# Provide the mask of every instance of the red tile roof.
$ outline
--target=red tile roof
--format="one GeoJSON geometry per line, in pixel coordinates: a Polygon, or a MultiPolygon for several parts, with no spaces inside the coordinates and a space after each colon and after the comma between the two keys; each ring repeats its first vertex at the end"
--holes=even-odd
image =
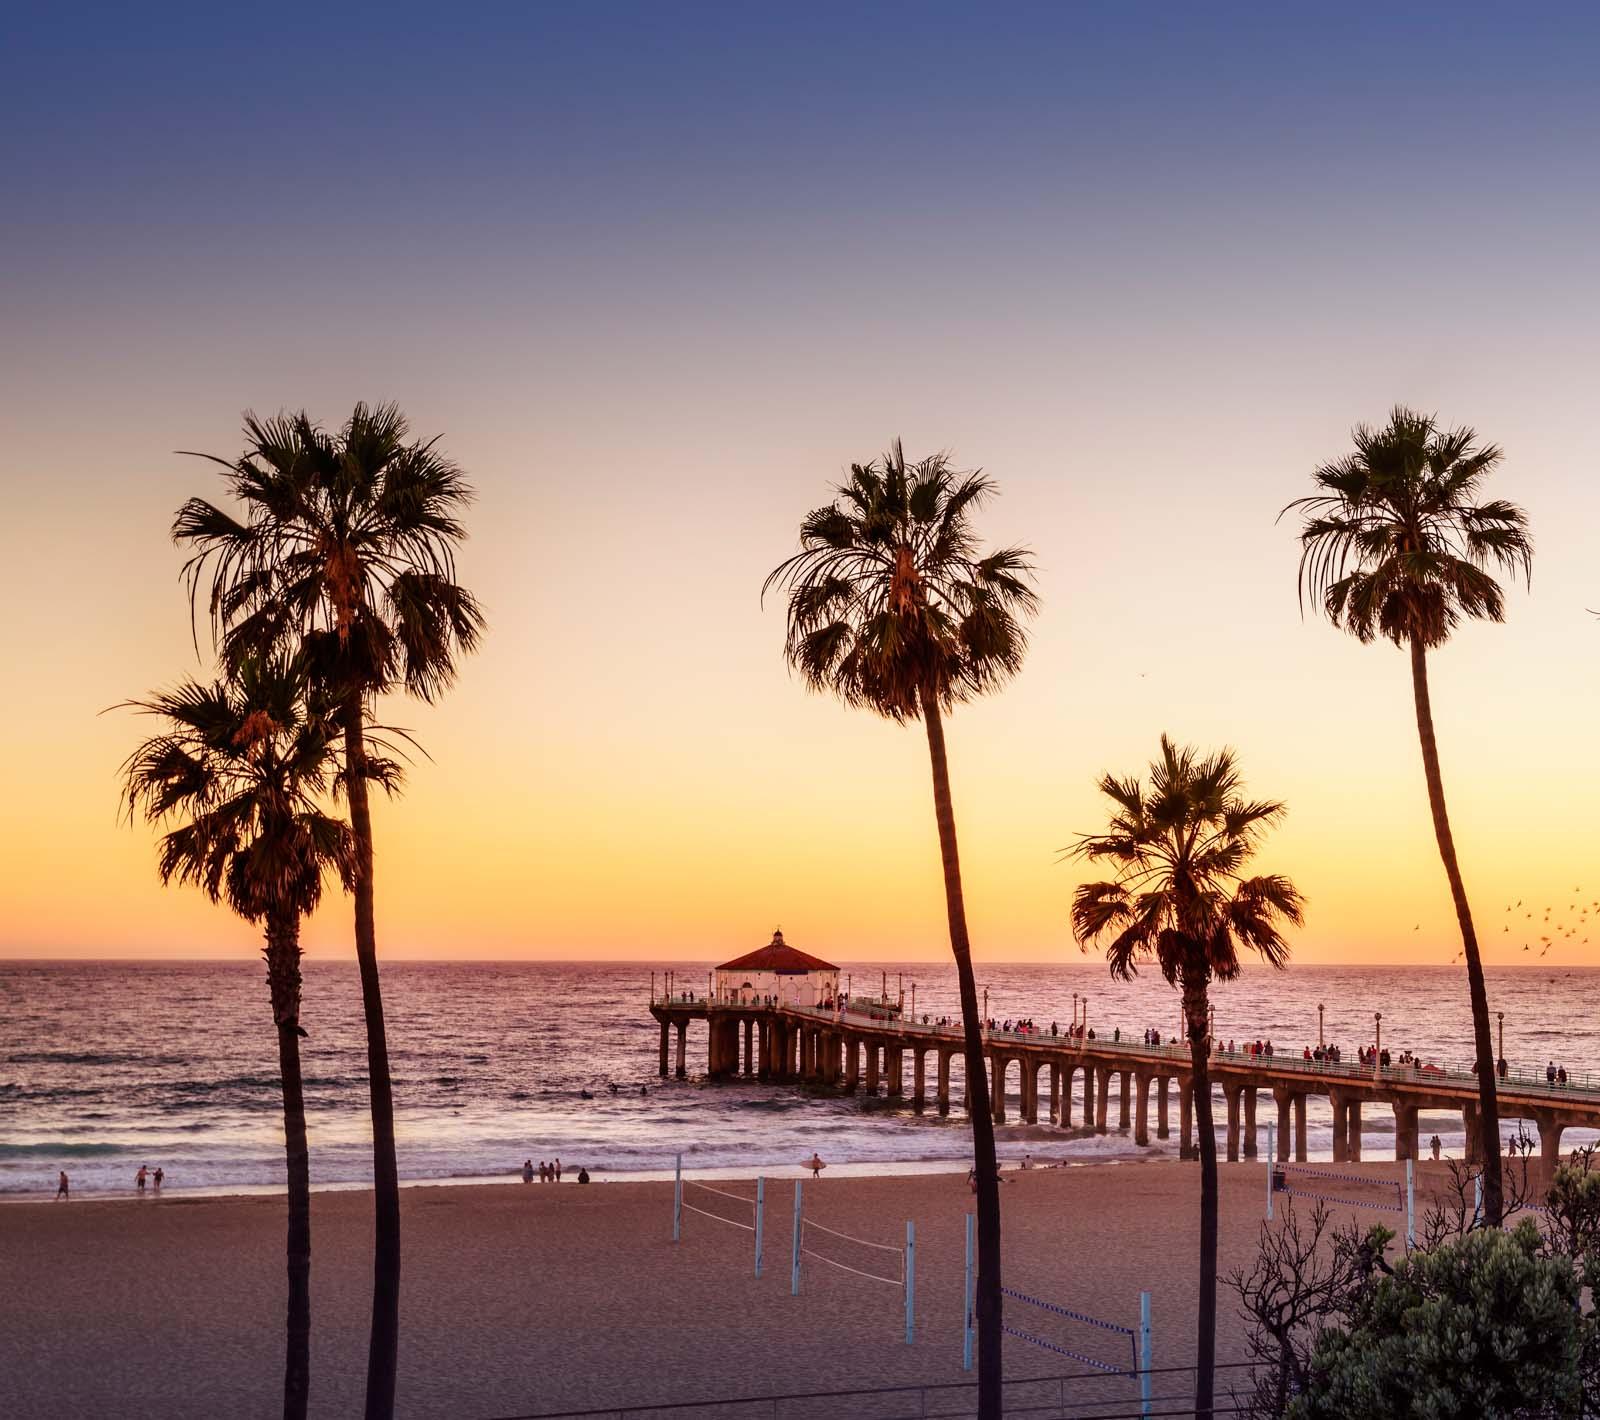
{"type": "Polygon", "coordinates": [[[722,964],[718,970],[768,971],[779,973],[801,973],[815,971],[837,971],[839,967],[785,944],[781,931],[776,931],[770,944],[722,964]]]}

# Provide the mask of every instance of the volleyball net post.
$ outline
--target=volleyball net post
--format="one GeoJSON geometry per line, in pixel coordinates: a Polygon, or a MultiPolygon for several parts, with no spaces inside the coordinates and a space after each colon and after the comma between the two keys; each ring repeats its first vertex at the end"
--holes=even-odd
{"type": "Polygon", "coordinates": [[[1408,1157],[1406,1161],[1405,1173],[1406,1215],[1406,1244],[1408,1251],[1415,1248],[1415,1167],[1414,1160],[1408,1157]]]}
{"type": "Polygon", "coordinates": [[[1140,1374],[1140,1404],[1142,1417],[1151,1417],[1153,1404],[1152,1387],[1153,1353],[1151,1309],[1151,1297],[1148,1290],[1140,1292],[1139,1358],[1140,1374]]]}
{"type": "Polygon", "coordinates": [[[803,1218],[803,1180],[797,1178],[795,1185],[793,1216],[793,1239],[791,1281],[791,1295],[798,1295],[800,1288],[803,1218]]]}
{"type": "Polygon", "coordinates": [[[754,1274],[758,1279],[762,1274],[762,1259],[764,1228],[764,1177],[758,1177],[755,1207],[754,1262],[754,1274]]]}
{"type": "Polygon", "coordinates": [[[673,1240],[676,1244],[681,1241],[682,1213],[682,1156],[679,1152],[675,1157],[675,1177],[673,1227],[673,1240]]]}
{"type": "Polygon", "coordinates": [[[969,1212],[966,1216],[965,1239],[965,1266],[963,1295],[964,1317],[962,1370],[971,1371],[973,1364],[974,1314],[974,1251],[975,1216],[969,1212]]]}
{"type": "Polygon", "coordinates": [[[913,1220],[907,1220],[904,1260],[905,1341],[908,1346],[914,1344],[915,1288],[915,1229],[913,1220]]]}
{"type": "Polygon", "coordinates": [[[1275,1123],[1270,1120],[1267,1125],[1267,1172],[1266,1217],[1269,1221],[1273,1218],[1274,1171],[1276,1166],[1275,1123]]]}

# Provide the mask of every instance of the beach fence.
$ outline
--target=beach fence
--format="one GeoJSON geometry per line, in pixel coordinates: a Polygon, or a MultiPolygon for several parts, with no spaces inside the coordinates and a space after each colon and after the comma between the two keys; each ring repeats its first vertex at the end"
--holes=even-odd
{"type": "MultiPolygon", "coordinates": [[[[1153,1342],[1150,1292],[1140,1291],[1138,1328],[1114,1322],[1008,1287],[1000,1288],[1003,1298],[1026,1309],[1027,1327],[1004,1323],[1004,1334],[1090,1368],[1089,1375],[1138,1381],[1140,1416],[1152,1415],[1153,1342]]],[[[976,1322],[975,1293],[975,1215],[966,1215],[966,1256],[964,1293],[963,1370],[972,1370],[976,1322]]],[[[1115,1405],[1116,1400],[1089,1402],[1115,1405]]]]}
{"type": "Polygon", "coordinates": [[[675,1156],[675,1177],[673,1219],[673,1242],[682,1242],[684,1212],[753,1234],[754,1276],[762,1276],[764,1231],[764,1178],[757,1178],[754,1196],[683,1177],[681,1153],[675,1156]],[[686,1199],[685,1189],[692,1190],[686,1199]]]}
{"type": "Polygon", "coordinates": [[[803,1180],[795,1180],[791,1280],[791,1295],[800,1295],[804,1257],[857,1278],[901,1291],[902,1296],[906,1345],[914,1344],[916,1259],[915,1224],[907,1219],[903,1245],[893,1245],[862,1238],[827,1226],[805,1215],[803,1180]]]}

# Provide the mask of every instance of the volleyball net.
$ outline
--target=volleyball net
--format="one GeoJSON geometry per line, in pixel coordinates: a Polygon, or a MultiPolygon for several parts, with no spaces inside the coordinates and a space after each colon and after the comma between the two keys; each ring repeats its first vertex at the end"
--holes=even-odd
{"type": "Polygon", "coordinates": [[[753,1195],[725,1186],[719,1186],[685,1177],[682,1168],[682,1156],[678,1154],[675,1167],[673,1234],[674,1244],[682,1241],[685,1212],[752,1235],[754,1251],[754,1274],[761,1277],[764,1225],[764,1178],[757,1178],[753,1195]]]}
{"type": "Polygon", "coordinates": [[[1303,1164],[1276,1163],[1271,1166],[1272,1192],[1294,1198],[1300,1198],[1340,1206],[1398,1213],[1406,1212],[1406,1192],[1401,1182],[1393,1178],[1349,1173],[1303,1164]]]}
{"type": "Polygon", "coordinates": [[[1002,1328],[1006,1334],[1110,1376],[1133,1377],[1140,1371],[1139,1334],[1134,1328],[1105,1320],[1007,1287],[1001,1287],[1001,1296],[1034,1309],[1028,1316],[1031,1330],[1005,1323],[1002,1328]]]}
{"type": "Polygon", "coordinates": [[[906,1345],[913,1344],[915,1315],[915,1230],[913,1222],[906,1221],[904,1244],[895,1245],[869,1239],[824,1224],[806,1215],[803,1180],[796,1180],[794,1206],[791,1295],[800,1294],[804,1258],[863,1281],[897,1290],[902,1294],[906,1345]]]}

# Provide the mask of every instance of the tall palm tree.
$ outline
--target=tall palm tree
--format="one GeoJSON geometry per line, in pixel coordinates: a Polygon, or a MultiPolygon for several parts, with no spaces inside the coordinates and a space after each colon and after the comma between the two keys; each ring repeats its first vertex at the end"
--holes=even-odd
{"type": "Polygon", "coordinates": [[[455,554],[466,533],[458,517],[474,496],[461,471],[430,441],[412,440],[405,418],[394,405],[358,405],[339,431],[329,434],[303,413],[267,419],[245,416],[246,451],[234,461],[215,458],[240,516],[197,497],[184,504],[174,520],[174,538],[194,549],[185,570],[193,598],[206,591],[213,629],[228,664],[265,646],[301,645],[335,705],[343,735],[351,820],[359,851],[355,887],[355,934],[366,1026],[374,1151],[375,1229],[373,1306],[365,1413],[369,1420],[388,1420],[394,1409],[399,1327],[400,1218],[392,1088],[376,945],[372,833],[368,794],[368,723],[376,697],[399,688],[430,702],[453,682],[457,658],[477,645],[485,622],[474,596],[455,581],[455,554]]]}
{"type": "Polygon", "coordinates": [[[1523,510],[1505,500],[1478,501],[1483,484],[1502,459],[1500,448],[1481,444],[1471,428],[1442,430],[1433,418],[1396,406],[1384,428],[1356,427],[1353,453],[1314,471],[1318,492],[1292,502],[1283,510],[1303,512],[1300,597],[1316,596],[1330,621],[1366,644],[1381,636],[1410,652],[1415,711],[1433,825],[1461,933],[1474,1027],[1485,1216],[1496,1227],[1503,1209],[1495,1062],[1481,955],[1450,826],[1433,723],[1427,661],[1428,651],[1443,646],[1461,618],[1503,621],[1505,600],[1494,570],[1531,580],[1532,543],[1523,510]]]}
{"type": "Polygon", "coordinates": [[[316,908],[329,870],[353,887],[359,858],[351,828],[318,807],[336,775],[337,729],[327,711],[309,692],[303,665],[286,657],[245,658],[234,677],[207,686],[191,681],[130,706],[163,720],[163,728],[135,751],[124,764],[126,810],[155,823],[178,822],[161,839],[159,869],[162,881],[194,884],[246,920],[264,926],[267,977],[277,1038],[283,1101],[288,1190],[288,1301],[283,1413],[287,1420],[304,1420],[309,1392],[310,1272],[309,1168],[300,1056],[300,922],[316,908]]]}
{"type": "Polygon", "coordinates": [[[1240,972],[1238,947],[1247,946],[1281,969],[1290,953],[1279,926],[1302,921],[1302,897],[1289,879],[1280,875],[1242,876],[1263,835],[1286,811],[1280,802],[1246,800],[1233,752],[1224,749],[1205,758],[1162,737],[1159,758],[1151,763],[1148,788],[1137,779],[1105,776],[1099,788],[1114,805],[1107,833],[1082,836],[1069,854],[1116,865],[1116,879],[1080,885],[1073,898],[1073,935],[1084,949],[1103,942],[1113,978],[1131,980],[1141,962],[1154,961],[1168,983],[1180,987],[1191,1056],[1191,1089],[1201,1157],[1201,1221],[1195,1414],[1211,1415],[1214,1389],[1218,1215],[1217,1159],[1208,1068],[1208,992],[1211,981],[1232,981],[1240,972]]]}
{"type": "Polygon", "coordinates": [[[848,706],[866,708],[900,723],[921,717],[927,734],[951,944],[959,980],[976,1173],[979,1256],[976,1302],[979,1351],[979,1412],[985,1418],[1001,1414],[1002,1342],[999,1190],[983,1041],[964,902],[943,724],[944,712],[1002,684],[1020,668],[1027,642],[1018,618],[1036,609],[1030,553],[1017,547],[981,554],[971,516],[994,489],[982,472],[959,472],[942,453],[908,466],[898,439],[880,462],[854,466],[834,501],[806,515],[800,530],[800,550],[768,576],[762,592],[781,587],[787,598],[786,658],[812,689],[833,692],[848,706]]]}

